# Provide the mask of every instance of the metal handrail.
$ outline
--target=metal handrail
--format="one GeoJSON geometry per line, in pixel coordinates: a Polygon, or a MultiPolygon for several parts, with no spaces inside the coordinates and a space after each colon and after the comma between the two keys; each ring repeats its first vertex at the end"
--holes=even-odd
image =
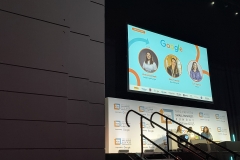
{"type": "MultiPolygon", "coordinates": [[[[204,160],[205,160],[205,157],[204,157],[196,152],[189,148],[187,149],[189,150],[194,154],[198,156],[200,158],[204,160]]],[[[170,136],[167,137],[171,139],[172,139],[172,140],[179,144],[183,147],[187,147],[182,144],[183,143],[178,143],[179,142],[170,136]]],[[[195,150],[197,148],[196,146],[195,150]]]]}
{"type": "MultiPolygon", "coordinates": [[[[140,134],[141,138],[141,158],[143,158],[143,137],[149,140],[144,134],[143,136],[142,125],[142,120],[143,118],[149,121],[151,121],[151,120],[144,116],[133,110],[129,110],[126,115],[125,120],[128,127],[130,127],[129,123],[128,122],[128,116],[130,112],[134,112],[136,114],[140,116],[140,121],[141,135],[140,134]]],[[[160,149],[164,151],[168,156],[170,156],[176,160],[178,160],[180,159],[176,157],[172,154],[165,150],[161,147],[159,146],[155,143],[152,143],[155,145],[160,149]]],[[[159,125],[158,124],[152,121],[155,125],[159,125]]],[[[162,128],[164,129],[163,126],[162,128]]]]}
{"type": "MultiPolygon", "coordinates": [[[[186,143],[191,146],[197,150],[198,150],[203,153],[208,157],[212,157],[210,158],[215,159],[217,160],[218,159],[214,157],[200,148],[199,148],[191,143],[190,143],[187,141],[186,141],[183,139],[185,143],[186,143]]],[[[170,131],[165,131],[168,132],[172,135],[176,137],[181,139],[179,136],[174,133],[170,131]]],[[[176,142],[181,145],[182,145],[182,143],[177,141],[178,140],[173,140],[176,142]]],[[[167,136],[168,138],[173,139],[173,138],[168,135],[167,136]]],[[[195,151],[194,151],[189,148],[188,149],[195,153],[195,151]]],[[[185,148],[187,147],[183,145],[185,148]]]]}
{"type": "Polygon", "coordinates": [[[178,160],[180,159],[176,157],[172,154],[161,147],[154,142],[152,141],[144,135],[141,136],[143,137],[149,141],[157,147],[166,153],[167,153],[172,157],[174,157],[178,160]]]}
{"type": "MultiPolygon", "coordinates": [[[[129,110],[126,115],[125,120],[128,127],[130,127],[129,122],[128,124],[128,119],[127,119],[130,112],[134,112],[136,114],[140,116],[141,126],[141,137],[145,137],[147,137],[142,134],[142,118],[143,118],[149,121],[153,127],[154,128],[155,128],[152,124],[152,123],[162,129],[167,132],[167,142],[169,137],[168,133],[171,133],[169,134],[176,136],[174,137],[178,137],[177,135],[170,131],[169,131],[155,122],[144,116],[133,110],[129,110]]],[[[212,157],[210,158],[216,159],[216,158],[199,148],[186,141],[186,143],[192,146],[206,155],[208,156],[206,157],[212,157]]],[[[170,156],[172,156],[170,152],[169,154],[169,144],[168,142],[168,147],[167,151],[163,149],[159,146],[154,143],[153,144],[155,145],[166,153],[170,156]]],[[[141,139],[141,157],[143,154],[143,145],[142,138],[141,139]]],[[[190,150],[196,154],[201,157],[201,155],[197,153],[190,149],[188,150],[190,150]]],[[[178,144],[183,145],[180,142],[176,141],[178,144]]],[[[175,159],[178,159],[176,156],[175,159]]]]}
{"type": "MultiPolygon", "coordinates": [[[[240,155],[232,151],[227,148],[222,146],[215,142],[207,138],[196,132],[192,130],[190,131],[197,135],[207,140],[208,141],[209,141],[214,144],[227,151],[233,154],[234,155],[234,159],[236,160],[238,156],[239,158],[240,156],[240,155]]],[[[151,125],[154,129],[155,128],[152,123],[153,122],[152,119],[154,114],[159,114],[160,115],[166,118],[166,125],[168,124],[168,120],[169,120],[181,126],[186,129],[190,129],[185,126],[166,116],[158,112],[154,112],[154,113],[153,112],[150,119],[151,125]]],[[[155,122],[154,124],[156,125],[155,122]]]]}

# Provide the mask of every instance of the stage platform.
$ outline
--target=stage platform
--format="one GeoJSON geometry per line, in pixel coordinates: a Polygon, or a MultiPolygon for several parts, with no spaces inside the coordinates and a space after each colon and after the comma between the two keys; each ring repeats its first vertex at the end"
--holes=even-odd
{"type": "MultiPolygon", "coordinates": [[[[115,153],[111,154],[106,154],[106,160],[141,160],[137,154],[133,153],[115,153]]],[[[183,160],[200,160],[202,159],[193,154],[189,152],[170,152],[174,155],[179,157],[183,160]]],[[[231,160],[231,154],[230,154],[226,152],[210,152],[210,154],[219,160],[231,160]]],[[[144,154],[145,159],[148,160],[146,159],[152,160],[163,159],[167,160],[167,158],[165,154],[153,153],[151,154],[144,154]]],[[[236,152],[239,154],[240,154],[240,152],[236,152]]],[[[240,158],[236,159],[239,160],[240,160],[240,158]]],[[[208,159],[211,160],[211,158],[208,159]]]]}

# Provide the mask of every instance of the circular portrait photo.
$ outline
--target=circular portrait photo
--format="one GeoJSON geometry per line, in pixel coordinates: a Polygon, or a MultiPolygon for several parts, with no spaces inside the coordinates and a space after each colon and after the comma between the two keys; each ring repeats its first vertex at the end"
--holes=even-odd
{"type": "Polygon", "coordinates": [[[164,65],[167,72],[171,77],[176,78],[180,76],[182,72],[182,66],[180,60],[174,55],[170,55],[166,56],[166,57],[164,61],[164,65]]]}
{"type": "Polygon", "coordinates": [[[143,49],[142,49],[139,54],[139,61],[140,65],[143,69],[144,70],[149,73],[151,73],[155,72],[158,68],[158,59],[155,53],[151,50],[147,48],[143,49]]]}
{"type": "Polygon", "coordinates": [[[202,69],[200,65],[195,61],[190,61],[188,65],[188,72],[190,76],[193,81],[198,82],[202,80],[203,76],[202,69]]]}

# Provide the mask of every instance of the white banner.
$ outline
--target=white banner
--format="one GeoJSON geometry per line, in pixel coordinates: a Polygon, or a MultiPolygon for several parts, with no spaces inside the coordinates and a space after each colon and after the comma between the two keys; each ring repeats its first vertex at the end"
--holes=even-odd
{"type": "MultiPolygon", "coordinates": [[[[140,133],[140,116],[132,112],[128,115],[128,121],[131,127],[127,127],[125,120],[126,113],[131,109],[137,112],[150,119],[151,114],[154,112],[158,112],[162,113],[172,119],[188,127],[193,127],[193,130],[201,134],[203,126],[209,127],[211,133],[214,141],[230,141],[230,137],[228,121],[227,115],[226,111],[215,110],[195,108],[162,104],[153,103],[137,101],[121,99],[113,98],[106,98],[106,118],[105,122],[106,132],[105,131],[106,137],[105,136],[106,144],[106,153],[117,153],[121,150],[129,150],[129,152],[135,153],[141,151],[140,140],[141,140],[140,133]]],[[[153,128],[147,120],[143,120],[143,134],[153,141],[158,144],[166,144],[166,132],[158,127],[153,128]]],[[[165,119],[159,115],[155,114],[152,120],[165,128],[166,126],[165,119]]],[[[143,141],[144,146],[144,150],[154,150],[156,147],[146,140],[143,141]]],[[[167,123],[170,130],[176,130],[178,125],[171,122],[167,123]]],[[[187,132],[184,128],[183,132],[187,132]]]]}

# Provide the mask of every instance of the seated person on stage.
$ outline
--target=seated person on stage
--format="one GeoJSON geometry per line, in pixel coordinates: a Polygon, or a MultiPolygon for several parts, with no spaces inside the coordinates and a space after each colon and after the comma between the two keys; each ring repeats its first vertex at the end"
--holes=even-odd
{"type": "Polygon", "coordinates": [[[182,136],[182,126],[179,125],[177,128],[176,135],[180,136],[181,134],[182,136]]]}
{"type": "MultiPolygon", "coordinates": [[[[186,144],[184,141],[184,140],[188,141],[188,135],[182,133],[182,126],[178,126],[177,128],[176,135],[180,137],[179,139],[178,137],[178,141],[182,143],[183,145],[187,145],[186,144]]],[[[178,143],[178,147],[182,148],[183,147],[179,144],[178,143]]]]}
{"type": "Polygon", "coordinates": [[[189,139],[189,143],[191,140],[195,140],[196,138],[195,139],[195,134],[191,131],[194,129],[191,127],[190,126],[187,132],[187,133],[189,137],[188,141],[189,139]]]}
{"type": "Polygon", "coordinates": [[[213,140],[213,138],[210,132],[209,133],[209,129],[206,125],[203,129],[203,133],[202,131],[201,136],[204,136],[200,138],[203,139],[205,139],[203,137],[207,138],[211,140],[213,140]]]}

